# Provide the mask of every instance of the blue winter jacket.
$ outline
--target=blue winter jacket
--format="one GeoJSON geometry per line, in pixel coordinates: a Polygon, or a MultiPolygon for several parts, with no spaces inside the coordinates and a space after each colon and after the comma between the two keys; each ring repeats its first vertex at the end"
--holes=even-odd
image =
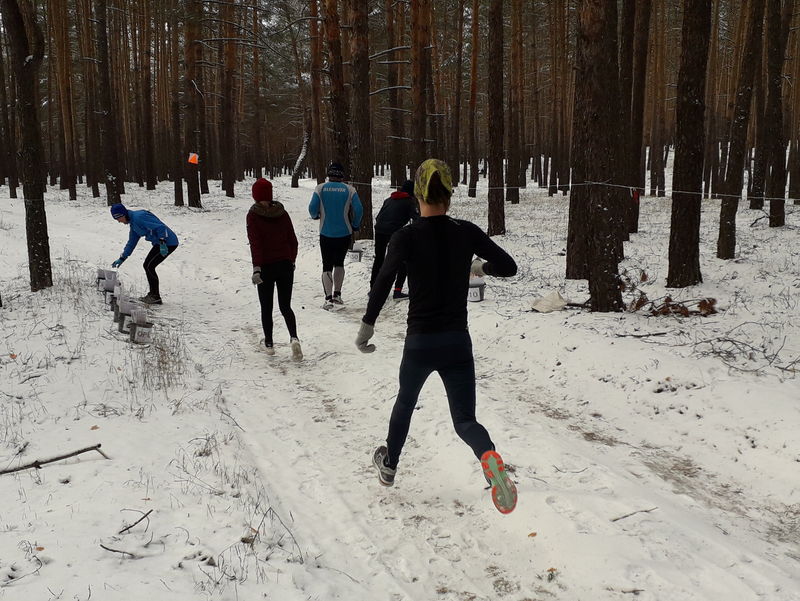
{"type": "Polygon", "coordinates": [[[320,220],[320,234],[327,237],[338,238],[350,236],[354,230],[359,229],[363,213],[363,207],[354,187],[343,182],[330,181],[316,186],[309,205],[309,213],[312,218],[320,220]]]}
{"type": "Polygon", "coordinates": [[[179,242],[176,234],[153,214],[146,210],[129,210],[128,215],[130,230],[129,239],[123,251],[121,256],[126,258],[130,256],[142,235],[149,242],[157,246],[163,238],[168,246],[177,246],[179,242]]]}

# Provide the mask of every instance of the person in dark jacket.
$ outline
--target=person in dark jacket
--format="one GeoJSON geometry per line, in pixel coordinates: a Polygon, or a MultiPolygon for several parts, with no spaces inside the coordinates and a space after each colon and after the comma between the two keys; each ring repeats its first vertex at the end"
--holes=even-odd
{"type": "MultiPolygon", "coordinates": [[[[392,235],[398,230],[419,215],[417,202],[413,195],[414,185],[413,181],[407,180],[398,191],[394,192],[384,202],[376,218],[375,227],[375,255],[371,273],[370,288],[372,287],[384,261],[387,246],[392,235]]],[[[401,291],[406,278],[406,267],[402,263],[398,268],[395,280],[393,295],[394,300],[408,299],[408,295],[401,291]]]]}
{"type": "Polygon", "coordinates": [[[438,372],[444,384],[456,433],[472,450],[481,463],[485,477],[490,484],[493,502],[499,511],[509,514],[516,506],[517,492],[487,431],[476,419],[476,389],[474,361],[467,320],[467,298],[470,275],[509,277],[516,274],[517,266],[513,259],[474,223],[447,217],[452,191],[451,173],[446,164],[438,159],[428,159],[416,169],[415,194],[419,202],[421,216],[410,225],[399,230],[392,236],[385,261],[376,279],[356,340],[356,345],[362,352],[371,353],[376,347],[368,342],[374,333],[374,324],[388,296],[395,273],[402,262],[407,265],[410,295],[405,344],[399,374],[400,387],[391,415],[386,445],[376,449],[372,459],[381,484],[388,486],[393,484],[401,452],[407,437],[418,396],[428,376],[434,371],[438,372]],[[473,259],[473,254],[488,260],[473,259]]]}
{"type": "Polygon", "coordinates": [[[289,333],[291,350],[295,360],[302,360],[303,356],[297,333],[296,317],[291,307],[291,302],[295,264],[298,251],[298,244],[291,219],[281,203],[273,200],[273,188],[271,182],[260,177],[252,186],[252,195],[255,202],[248,212],[246,220],[247,233],[250,244],[253,268],[252,281],[257,288],[261,309],[261,316],[266,352],[270,355],[275,355],[273,336],[273,295],[276,287],[279,309],[285,321],[289,333]]]}
{"type": "Polygon", "coordinates": [[[138,299],[148,305],[161,305],[160,287],[156,269],[169,255],[177,249],[179,242],[176,234],[152,213],[146,210],[129,210],[123,204],[117,203],[110,207],[111,216],[120,223],[128,224],[130,228],[129,239],[119,258],[112,263],[113,267],[117,268],[130,256],[142,236],[153,245],[143,264],[149,287],[149,293],[138,299]]]}

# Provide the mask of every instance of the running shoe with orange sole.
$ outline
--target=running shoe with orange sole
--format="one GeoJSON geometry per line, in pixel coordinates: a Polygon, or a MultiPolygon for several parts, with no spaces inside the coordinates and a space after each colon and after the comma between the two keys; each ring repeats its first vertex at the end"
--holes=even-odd
{"type": "Polygon", "coordinates": [[[497,452],[491,450],[485,452],[481,457],[481,464],[485,476],[490,483],[492,499],[497,510],[504,514],[512,513],[516,506],[518,497],[516,487],[506,471],[504,463],[501,457],[497,452]]]}

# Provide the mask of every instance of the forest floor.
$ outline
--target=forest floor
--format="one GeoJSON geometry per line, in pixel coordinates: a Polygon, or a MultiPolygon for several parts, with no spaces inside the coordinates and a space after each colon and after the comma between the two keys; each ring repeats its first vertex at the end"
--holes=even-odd
{"type": "MultiPolygon", "coordinates": [[[[353,343],[366,303],[373,247],[367,241],[362,262],[349,262],[343,292],[345,311],[322,311],[317,223],[308,219],[307,206],[315,182],[303,179],[298,190],[279,177],[274,190],[292,217],[300,243],[293,302],[306,359],[292,362],[284,322],[276,312],[276,356],[265,355],[245,229],[251,179],[238,185],[235,200],[214,189],[201,210],[173,207],[168,183],[149,193],[131,184],[123,202],[131,208],[148,208],[177,232],[182,244],[159,268],[165,305],[150,310],[155,332],[150,345],[132,345],[118,330],[95,287],[95,271],[119,257],[128,229],[112,220],[103,199],[92,199],[83,187],[76,202],[54,189],[45,196],[55,286],[37,293],[29,292],[23,201],[0,191],[0,471],[100,443],[109,460],[95,452],[0,477],[0,601],[74,599],[468,601],[496,600],[799,601],[800,589],[800,263],[797,258],[799,208],[788,204],[787,227],[770,229],[763,213],[740,209],[736,260],[715,259],[719,201],[704,201],[701,231],[702,284],[682,290],[665,289],[671,200],[643,197],[639,230],[625,246],[626,303],[645,295],[652,300],[637,311],[599,315],[573,307],[546,314],[531,310],[533,299],[556,290],[576,304],[587,300],[586,283],[564,280],[568,198],[525,189],[519,205],[506,205],[507,234],[494,239],[519,262],[517,277],[487,280],[485,301],[468,304],[478,383],[478,416],[511,469],[519,491],[519,507],[507,517],[495,511],[475,457],[453,432],[441,383],[434,374],[423,390],[393,488],[379,486],[370,455],[384,439],[397,384],[407,304],[388,301],[376,325],[376,353],[363,356],[353,343]],[[694,309],[700,299],[714,298],[717,312],[709,315],[651,315],[667,296],[694,309]]],[[[462,185],[453,200],[452,215],[486,225],[485,189],[471,200],[462,185]]],[[[118,272],[126,290],[143,295],[145,241],[118,272]]],[[[382,177],[373,186],[375,213],[390,189],[382,177]]]]}

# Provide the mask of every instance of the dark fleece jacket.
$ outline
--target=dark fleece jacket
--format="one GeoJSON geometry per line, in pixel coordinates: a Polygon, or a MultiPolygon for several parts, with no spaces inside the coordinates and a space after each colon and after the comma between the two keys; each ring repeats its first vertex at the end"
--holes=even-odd
{"type": "Polygon", "coordinates": [[[298,244],[290,217],[280,202],[275,201],[266,206],[258,203],[253,204],[248,212],[246,221],[248,238],[250,243],[253,266],[261,266],[287,260],[294,263],[296,259],[298,250],[298,244]]]}

